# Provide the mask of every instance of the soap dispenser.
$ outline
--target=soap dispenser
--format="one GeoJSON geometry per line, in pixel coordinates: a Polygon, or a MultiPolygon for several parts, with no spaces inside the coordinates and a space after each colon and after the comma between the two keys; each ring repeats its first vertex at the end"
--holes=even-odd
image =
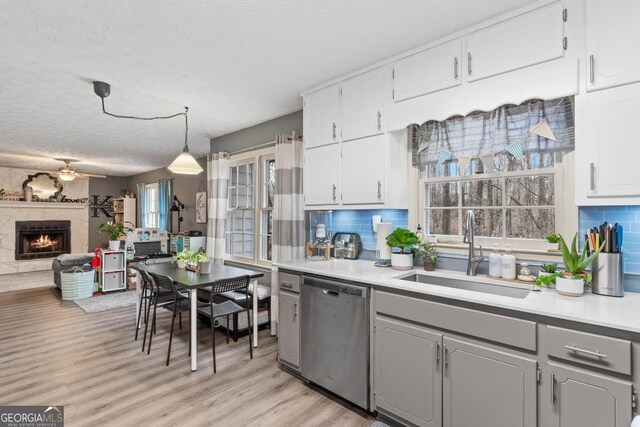
{"type": "Polygon", "coordinates": [[[512,254],[511,245],[507,243],[506,247],[505,255],[503,255],[501,260],[502,262],[501,270],[502,278],[512,280],[516,278],[516,257],[512,254]]]}
{"type": "Polygon", "coordinates": [[[498,251],[498,243],[493,244],[492,252],[489,256],[489,276],[498,278],[502,277],[502,257],[498,251]]]}

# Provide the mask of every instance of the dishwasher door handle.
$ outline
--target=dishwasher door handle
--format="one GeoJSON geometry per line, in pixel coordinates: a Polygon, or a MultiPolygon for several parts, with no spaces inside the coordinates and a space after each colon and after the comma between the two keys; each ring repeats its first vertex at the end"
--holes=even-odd
{"type": "Polygon", "coordinates": [[[339,292],[325,289],[322,290],[323,294],[333,296],[335,297],[339,296],[339,292]]]}

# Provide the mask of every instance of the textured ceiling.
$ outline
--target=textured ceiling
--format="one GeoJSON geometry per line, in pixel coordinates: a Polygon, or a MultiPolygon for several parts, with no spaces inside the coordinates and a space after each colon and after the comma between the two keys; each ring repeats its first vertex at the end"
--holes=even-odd
{"type": "Polygon", "coordinates": [[[51,170],[63,165],[49,158],[66,157],[82,160],[74,166],[83,172],[130,175],[168,165],[182,148],[184,127],[180,118],[165,121],[145,122],[116,119],[101,114],[99,98],[93,94],[91,80],[101,80],[112,84],[111,96],[106,100],[108,110],[119,114],[168,115],[189,106],[190,148],[196,156],[208,153],[209,139],[299,110],[301,106],[300,91],[327,80],[420,45],[525,4],[528,0],[309,0],[305,1],[283,0],[147,0],[143,1],[117,0],[0,0],[0,166],[32,168],[51,170]]]}

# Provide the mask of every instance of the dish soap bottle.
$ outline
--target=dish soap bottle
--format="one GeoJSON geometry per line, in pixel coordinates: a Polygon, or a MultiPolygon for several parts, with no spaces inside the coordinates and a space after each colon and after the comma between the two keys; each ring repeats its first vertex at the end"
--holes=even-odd
{"type": "Polygon", "coordinates": [[[506,247],[505,255],[503,255],[501,260],[502,262],[501,270],[502,278],[512,280],[516,278],[516,259],[511,250],[511,245],[507,243],[506,247]]]}
{"type": "Polygon", "coordinates": [[[502,277],[502,257],[498,251],[497,243],[494,242],[492,252],[489,256],[489,276],[498,278],[502,277]]]}

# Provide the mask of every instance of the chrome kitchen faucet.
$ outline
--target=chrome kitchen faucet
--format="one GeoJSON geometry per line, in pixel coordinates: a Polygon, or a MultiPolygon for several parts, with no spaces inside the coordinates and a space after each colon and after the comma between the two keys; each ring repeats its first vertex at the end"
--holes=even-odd
{"type": "Polygon", "coordinates": [[[467,275],[472,276],[476,276],[476,267],[484,261],[482,246],[479,247],[480,253],[478,257],[474,257],[474,245],[475,241],[474,236],[474,214],[473,210],[467,210],[465,217],[465,221],[463,242],[469,244],[468,262],[467,271],[467,275]]]}

